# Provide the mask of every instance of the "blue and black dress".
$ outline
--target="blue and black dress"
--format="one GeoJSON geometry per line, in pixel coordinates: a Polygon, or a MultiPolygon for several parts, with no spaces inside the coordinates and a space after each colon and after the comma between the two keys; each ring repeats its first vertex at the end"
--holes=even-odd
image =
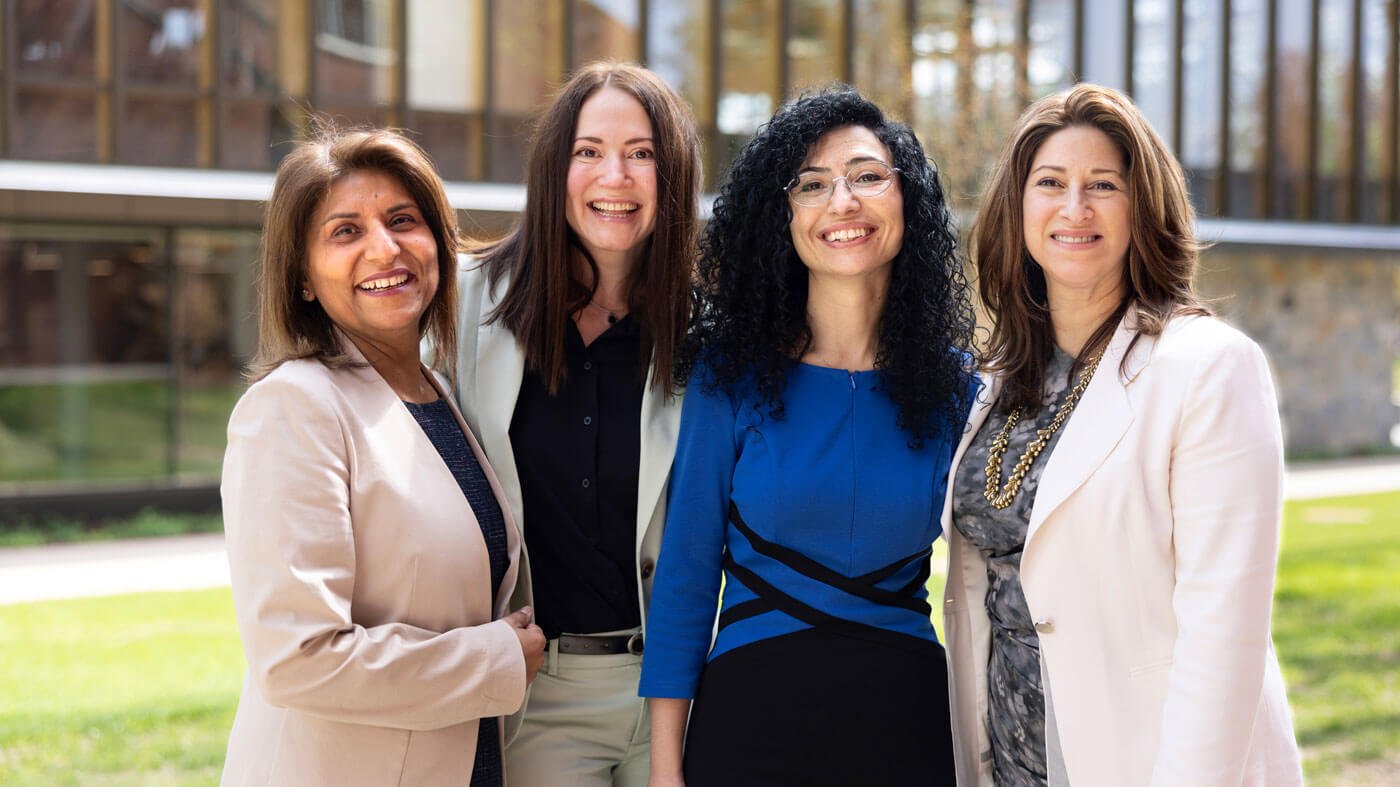
{"type": "Polygon", "coordinates": [[[687,391],[672,477],[667,521],[650,612],[640,692],[643,696],[694,699],[685,752],[685,777],[691,787],[715,784],[952,784],[953,775],[945,658],[931,622],[927,592],[930,546],[941,533],[940,519],[954,443],[932,438],[915,450],[896,422],[897,406],[880,388],[879,371],[851,372],[796,363],[789,369],[781,420],[769,416],[754,392],[706,391],[706,370],[699,368],[687,391]],[[724,583],[716,636],[711,646],[722,576],[724,583]]]}

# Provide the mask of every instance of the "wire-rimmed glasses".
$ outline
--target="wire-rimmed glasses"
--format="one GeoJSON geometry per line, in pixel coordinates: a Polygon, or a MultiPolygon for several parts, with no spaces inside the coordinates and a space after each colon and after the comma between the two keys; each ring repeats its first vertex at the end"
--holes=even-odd
{"type": "Polygon", "coordinates": [[[819,207],[825,205],[834,193],[837,181],[844,181],[849,191],[858,198],[869,198],[879,196],[887,191],[899,170],[874,160],[855,164],[842,176],[833,178],[828,173],[814,172],[804,172],[793,179],[785,188],[792,202],[803,207],[819,207]]]}

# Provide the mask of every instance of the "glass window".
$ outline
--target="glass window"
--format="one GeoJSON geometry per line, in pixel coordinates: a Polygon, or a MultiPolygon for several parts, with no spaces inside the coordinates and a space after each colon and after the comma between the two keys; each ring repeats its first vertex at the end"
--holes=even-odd
{"type": "Polygon", "coordinates": [[[790,32],[786,47],[790,75],[789,94],[796,94],[805,89],[819,86],[842,77],[842,52],[847,44],[839,0],[794,0],[790,13],[790,32]]]}
{"type": "Polygon", "coordinates": [[[853,82],[864,94],[892,116],[904,120],[909,116],[909,51],[905,45],[892,46],[891,42],[904,42],[910,38],[904,0],[857,0],[853,12],[855,23],[852,37],[853,55],[853,82]]]}
{"type": "Polygon", "coordinates": [[[217,477],[226,443],[225,429],[231,409],[245,388],[240,371],[255,350],[256,333],[253,280],[259,233],[252,231],[184,229],[177,233],[175,244],[176,299],[173,311],[176,343],[174,371],[177,381],[177,472],[184,476],[217,477]]]}
{"type": "Polygon", "coordinates": [[[54,77],[87,81],[96,78],[94,53],[96,0],[17,0],[14,5],[15,64],[20,75],[54,77]]]}
{"type": "Polygon", "coordinates": [[[722,4],[721,51],[721,73],[716,122],[719,134],[714,143],[717,148],[712,154],[717,171],[726,172],[734,156],[760,124],[770,119],[780,100],[779,71],[780,44],[778,37],[781,8],[779,0],[727,0],[722,4]]]}
{"type": "Polygon", "coordinates": [[[1302,219],[1302,202],[1311,186],[1306,181],[1309,169],[1309,144],[1312,134],[1313,122],[1309,91],[1310,72],[1313,66],[1309,51],[1311,13],[1309,0],[1277,0],[1277,55],[1274,67],[1276,113],[1272,120],[1275,130],[1275,148],[1271,158],[1272,192],[1269,196],[1268,217],[1302,219]]]}
{"type": "Polygon", "coordinates": [[[133,98],[126,101],[122,115],[122,129],[119,139],[118,159],[125,164],[191,166],[197,164],[197,145],[200,137],[196,103],[191,101],[144,98],[133,98]]]}
{"type": "Polygon", "coordinates": [[[517,183],[524,179],[524,149],[531,119],[545,107],[551,90],[558,85],[564,71],[562,39],[563,29],[562,6],[559,2],[521,3],[514,0],[494,0],[493,28],[494,62],[492,66],[492,92],[495,112],[492,127],[487,130],[490,149],[487,157],[490,168],[487,175],[490,180],[517,183]]]}
{"type": "Polygon", "coordinates": [[[1233,217],[1256,219],[1263,218],[1262,171],[1269,164],[1265,147],[1268,99],[1266,94],[1267,50],[1267,5],[1265,0],[1235,0],[1232,4],[1230,82],[1230,122],[1228,206],[1221,211],[1233,217]]]}
{"type": "Polygon", "coordinates": [[[1386,150],[1397,120],[1397,112],[1390,87],[1387,82],[1387,62],[1395,54],[1389,49],[1394,43],[1394,30],[1388,36],[1387,31],[1396,21],[1393,3],[1383,0],[1364,0],[1362,10],[1362,53],[1359,59],[1364,73],[1362,92],[1363,113],[1359,119],[1363,123],[1364,156],[1362,169],[1361,200],[1357,219],[1370,223],[1383,223],[1390,219],[1392,185],[1396,177],[1394,153],[1386,150]]]}
{"type": "Polygon", "coordinates": [[[198,84],[200,51],[205,32],[205,15],[199,4],[193,0],[143,0],[139,3],[121,2],[116,4],[120,9],[120,31],[122,71],[126,79],[134,83],[196,88],[198,84]]]}
{"type": "Polygon", "coordinates": [[[573,33],[573,49],[574,63],[570,65],[576,68],[594,60],[609,59],[636,61],[639,57],[639,0],[566,0],[574,3],[573,33]]]}
{"type": "Polygon", "coordinates": [[[10,152],[15,158],[77,162],[92,162],[98,160],[98,145],[96,127],[96,95],[87,91],[60,92],[43,89],[18,88],[16,92],[14,109],[9,119],[10,152]]]}
{"type": "Polygon", "coordinates": [[[1038,0],[1030,4],[1028,26],[1027,82],[1030,93],[1029,98],[1038,98],[1070,85],[1074,80],[1073,70],[1075,30],[1077,24],[1073,0],[1038,0]]]}
{"type": "Polygon", "coordinates": [[[332,101],[385,105],[394,99],[394,78],[397,61],[393,40],[393,0],[320,0],[317,4],[316,31],[314,48],[316,104],[332,101]]]}
{"type": "Polygon", "coordinates": [[[276,68],[276,47],[278,20],[278,4],[272,0],[221,0],[219,21],[224,41],[220,51],[222,88],[235,95],[276,95],[279,89],[276,68]]]}
{"type": "Polygon", "coordinates": [[[289,148],[285,143],[297,136],[292,124],[279,108],[262,101],[231,101],[225,107],[223,120],[219,129],[220,157],[219,166],[230,169],[249,170],[266,170],[274,168],[289,148]]]}
{"type": "MultiPolygon", "coordinates": [[[[1175,108],[1173,104],[1173,78],[1175,37],[1172,30],[1175,4],[1164,0],[1127,0],[1133,4],[1134,37],[1131,68],[1132,72],[1131,90],[1133,99],[1162,139],[1169,145],[1176,145],[1179,141],[1173,139],[1173,125],[1175,108]]],[[[1096,44],[1086,41],[1085,46],[1090,47],[1096,44]]]]}
{"type": "MultiPolygon", "coordinates": [[[[1220,214],[1216,188],[1219,177],[1220,155],[1220,117],[1223,41],[1220,4],[1205,0],[1185,0],[1183,7],[1182,62],[1183,73],[1181,113],[1182,117],[1182,137],[1179,141],[1178,155],[1186,173],[1191,197],[1199,212],[1208,215],[1220,214]]],[[[1157,128],[1158,132],[1166,138],[1169,129],[1157,128]]]]}
{"type": "Polygon", "coordinates": [[[1318,138],[1316,142],[1317,154],[1313,216],[1305,217],[1326,221],[1344,221],[1349,219],[1351,195],[1350,185],[1354,147],[1352,143],[1352,80],[1356,64],[1351,45],[1352,23],[1351,0],[1320,0],[1318,68],[1318,106],[1315,113],[1318,138]]]}
{"type": "Polygon", "coordinates": [[[482,152],[482,120],[478,117],[418,112],[414,114],[412,127],[416,134],[415,140],[429,153],[439,174],[446,180],[471,181],[483,179],[482,152]]]}
{"type": "Polygon", "coordinates": [[[69,226],[51,227],[0,224],[0,397],[0,482],[152,478],[168,474],[171,464],[169,416],[171,398],[168,267],[159,231],[134,228],[100,230],[69,226]]]}
{"type": "Polygon", "coordinates": [[[971,15],[961,0],[924,0],[919,4],[918,23],[911,37],[913,58],[912,83],[914,99],[913,123],[928,153],[939,165],[948,180],[951,193],[975,193],[977,168],[981,160],[974,147],[963,143],[975,138],[970,128],[974,98],[971,79],[974,55],[971,34],[971,15]]]}
{"type": "Polygon", "coordinates": [[[713,187],[722,176],[710,157],[718,147],[714,108],[714,86],[711,82],[711,14],[708,3],[703,0],[669,0],[662,2],[650,1],[647,16],[647,64],[681,94],[691,104],[702,136],[705,160],[704,172],[708,187],[713,187]]]}

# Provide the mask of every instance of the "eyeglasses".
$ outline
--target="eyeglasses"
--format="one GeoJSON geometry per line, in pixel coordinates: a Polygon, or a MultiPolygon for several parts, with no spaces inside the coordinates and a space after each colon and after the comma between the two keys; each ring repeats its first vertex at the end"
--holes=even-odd
{"type": "Polygon", "coordinates": [[[878,161],[868,161],[854,165],[844,176],[833,178],[826,174],[809,172],[798,175],[785,188],[792,202],[800,206],[809,207],[823,207],[833,195],[837,181],[845,181],[849,191],[857,197],[869,198],[878,196],[886,192],[900,170],[878,161]]]}

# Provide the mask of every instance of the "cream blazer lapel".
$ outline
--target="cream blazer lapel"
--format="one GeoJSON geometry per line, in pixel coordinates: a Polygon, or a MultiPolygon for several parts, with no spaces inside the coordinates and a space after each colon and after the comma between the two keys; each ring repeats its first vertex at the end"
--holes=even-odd
{"type": "Polygon", "coordinates": [[[1125,366],[1122,362],[1135,333],[1135,316],[1131,310],[1120,322],[1089,385],[1077,405],[1043,470],[1032,509],[1024,550],[1029,553],[1037,534],[1049,516],[1098,469],[1127,432],[1134,419],[1127,388],[1143,364],[1151,342],[1146,336],[1140,339],[1134,348],[1133,359],[1125,366]]]}

